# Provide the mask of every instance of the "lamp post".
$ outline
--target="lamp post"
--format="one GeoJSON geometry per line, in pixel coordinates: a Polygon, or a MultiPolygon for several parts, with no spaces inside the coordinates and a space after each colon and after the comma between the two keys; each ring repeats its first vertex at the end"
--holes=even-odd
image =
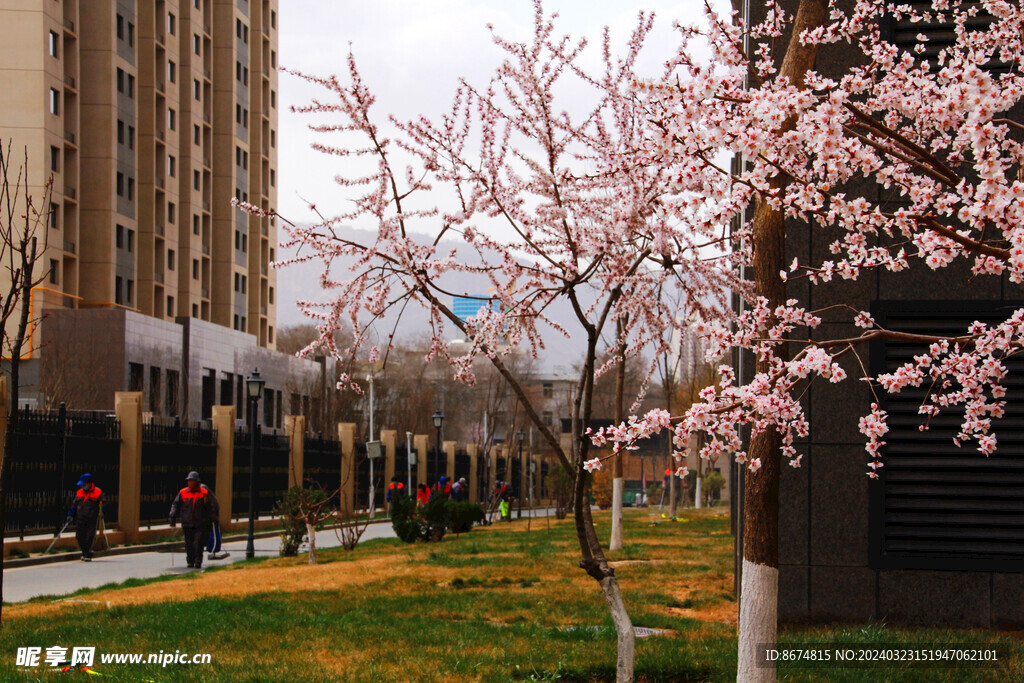
{"type": "Polygon", "coordinates": [[[434,462],[434,471],[432,480],[436,483],[438,476],[436,471],[441,452],[441,432],[444,416],[439,408],[434,414],[432,418],[436,431],[436,454],[434,462]]]}
{"type": "Polygon", "coordinates": [[[412,483],[411,474],[413,457],[411,447],[411,441],[413,436],[412,432],[408,431],[406,432],[407,444],[407,449],[406,453],[407,457],[407,493],[410,497],[414,495],[411,485],[412,483]]]}
{"type": "Polygon", "coordinates": [[[517,498],[517,519],[522,519],[522,486],[523,470],[522,466],[523,462],[522,457],[525,434],[524,430],[521,429],[516,432],[516,438],[518,442],[518,461],[517,465],[518,475],[516,492],[517,498]]]}
{"type": "Polygon", "coordinates": [[[255,486],[255,464],[259,445],[260,429],[258,422],[258,404],[264,388],[265,380],[260,377],[258,369],[254,369],[253,373],[246,379],[246,384],[250,407],[250,466],[249,499],[248,530],[246,553],[246,559],[252,559],[254,555],[255,486]]]}

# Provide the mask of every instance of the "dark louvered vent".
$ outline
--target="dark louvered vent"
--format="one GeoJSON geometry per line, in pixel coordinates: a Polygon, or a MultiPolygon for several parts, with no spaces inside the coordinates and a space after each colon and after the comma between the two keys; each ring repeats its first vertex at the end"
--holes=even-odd
{"type": "MultiPolygon", "coordinates": [[[[898,20],[888,15],[888,39],[902,51],[912,53],[916,59],[929,61],[934,72],[941,68],[937,61],[940,51],[956,44],[955,25],[951,22],[913,22],[904,15],[898,20]],[[929,39],[923,43],[924,51],[919,53],[915,49],[919,42],[918,34],[924,35],[929,39]]],[[[979,2],[971,3],[966,2],[961,6],[965,10],[973,6],[978,8],[977,15],[968,19],[966,25],[968,29],[984,30],[989,27],[994,18],[979,2]]],[[[931,0],[895,0],[889,4],[901,6],[909,5],[919,13],[934,13],[931,0]]],[[[1010,69],[1009,64],[993,60],[984,66],[988,71],[1005,71],[1010,69]]]]}
{"type": "MultiPolygon", "coordinates": [[[[880,481],[873,483],[872,545],[876,562],[882,567],[1024,571],[1024,356],[1008,359],[1006,416],[994,423],[999,446],[990,458],[979,453],[972,441],[959,448],[951,441],[959,428],[962,413],[946,412],[931,420],[929,431],[918,430],[924,418],[917,413],[927,389],[906,390],[896,395],[879,394],[890,421],[880,481]]],[[[991,324],[1003,321],[1016,305],[951,302],[910,304],[889,302],[875,305],[875,320],[892,330],[958,336],[975,320],[991,324]]],[[[873,370],[891,372],[923,350],[922,346],[896,342],[876,343],[871,350],[873,370]]]]}

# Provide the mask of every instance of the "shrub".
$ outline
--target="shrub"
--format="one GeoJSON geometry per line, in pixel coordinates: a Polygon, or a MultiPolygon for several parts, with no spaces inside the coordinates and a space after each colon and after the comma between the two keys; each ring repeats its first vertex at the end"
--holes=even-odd
{"type": "MultiPolygon", "coordinates": [[[[321,502],[327,498],[328,494],[321,489],[293,486],[287,490],[284,497],[275,504],[273,513],[281,516],[284,527],[281,536],[280,556],[296,556],[301,545],[307,536],[307,522],[302,510],[321,502]]],[[[325,522],[321,521],[315,525],[316,530],[322,528],[325,522]]]]}
{"type": "Polygon", "coordinates": [[[603,469],[594,473],[592,487],[596,505],[601,509],[607,509],[612,506],[613,496],[613,477],[611,472],[607,469],[603,469]]]}
{"type": "Polygon", "coordinates": [[[470,530],[473,524],[482,522],[485,517],[484,511],[479,505],[463,501],[451,501],[437,496],[424,506],[417,507],[414,498],[401,496],[394,499],[392,505],[392,524],[396,534],[403,542],[412,543],[418,541],[439,541],[449,529],[457,533],[463,533],[470,530]]]}
{"type": "Polygon", "coordinates": [[[556,463],[548,471],[547,484],[554,501],[556,519],[565,519],[571,506],[573,477],[560,463],[556,463]]]}

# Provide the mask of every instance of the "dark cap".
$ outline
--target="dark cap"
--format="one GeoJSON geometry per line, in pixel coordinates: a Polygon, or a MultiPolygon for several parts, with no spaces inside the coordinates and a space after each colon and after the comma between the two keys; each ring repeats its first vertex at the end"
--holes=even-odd
{"type": "Polygon", "coordinates": [[[189,481],[189,480],[193,480],[197,482],[200,482],[200,477],[197,471],[191,471],[187,476],[186,480],[189,481]]]}

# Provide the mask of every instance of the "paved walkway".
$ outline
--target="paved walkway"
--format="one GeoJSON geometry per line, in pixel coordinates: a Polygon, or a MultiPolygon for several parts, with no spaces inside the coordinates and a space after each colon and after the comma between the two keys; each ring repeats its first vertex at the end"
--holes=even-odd
{"type": "MultiPolygon", "coordinates": [[[[121,582],[133,578],[150,578],[168,574],[181,574],[198,571],[187,567],[183,546],[176,550],[113,555],[97,554],[89,564],[78,560],[24,567],[4,569],[3,594],[4,602],[19,602],[43,595],[61,596],[85,588],[94,588],[113,582],[121,582]]],[[[231,555],[221,560],[204,560],[204,568],[238,562],[245,559],[246,540],[224,542],[222,549],[231,555]]],[[[255,539],[254,548],[257,557],[278,557],[280,536],[255,539]]],[[[384,521],[369,524],[360,541],[382,538],[395,538],[391,523],[384,521]]],[[[317,549],[336,547],[340,545],[333,530],[317,532],[317,549]]],[[[535,517],[550,513],[545,510],[535,510],[535,517]]]]}

